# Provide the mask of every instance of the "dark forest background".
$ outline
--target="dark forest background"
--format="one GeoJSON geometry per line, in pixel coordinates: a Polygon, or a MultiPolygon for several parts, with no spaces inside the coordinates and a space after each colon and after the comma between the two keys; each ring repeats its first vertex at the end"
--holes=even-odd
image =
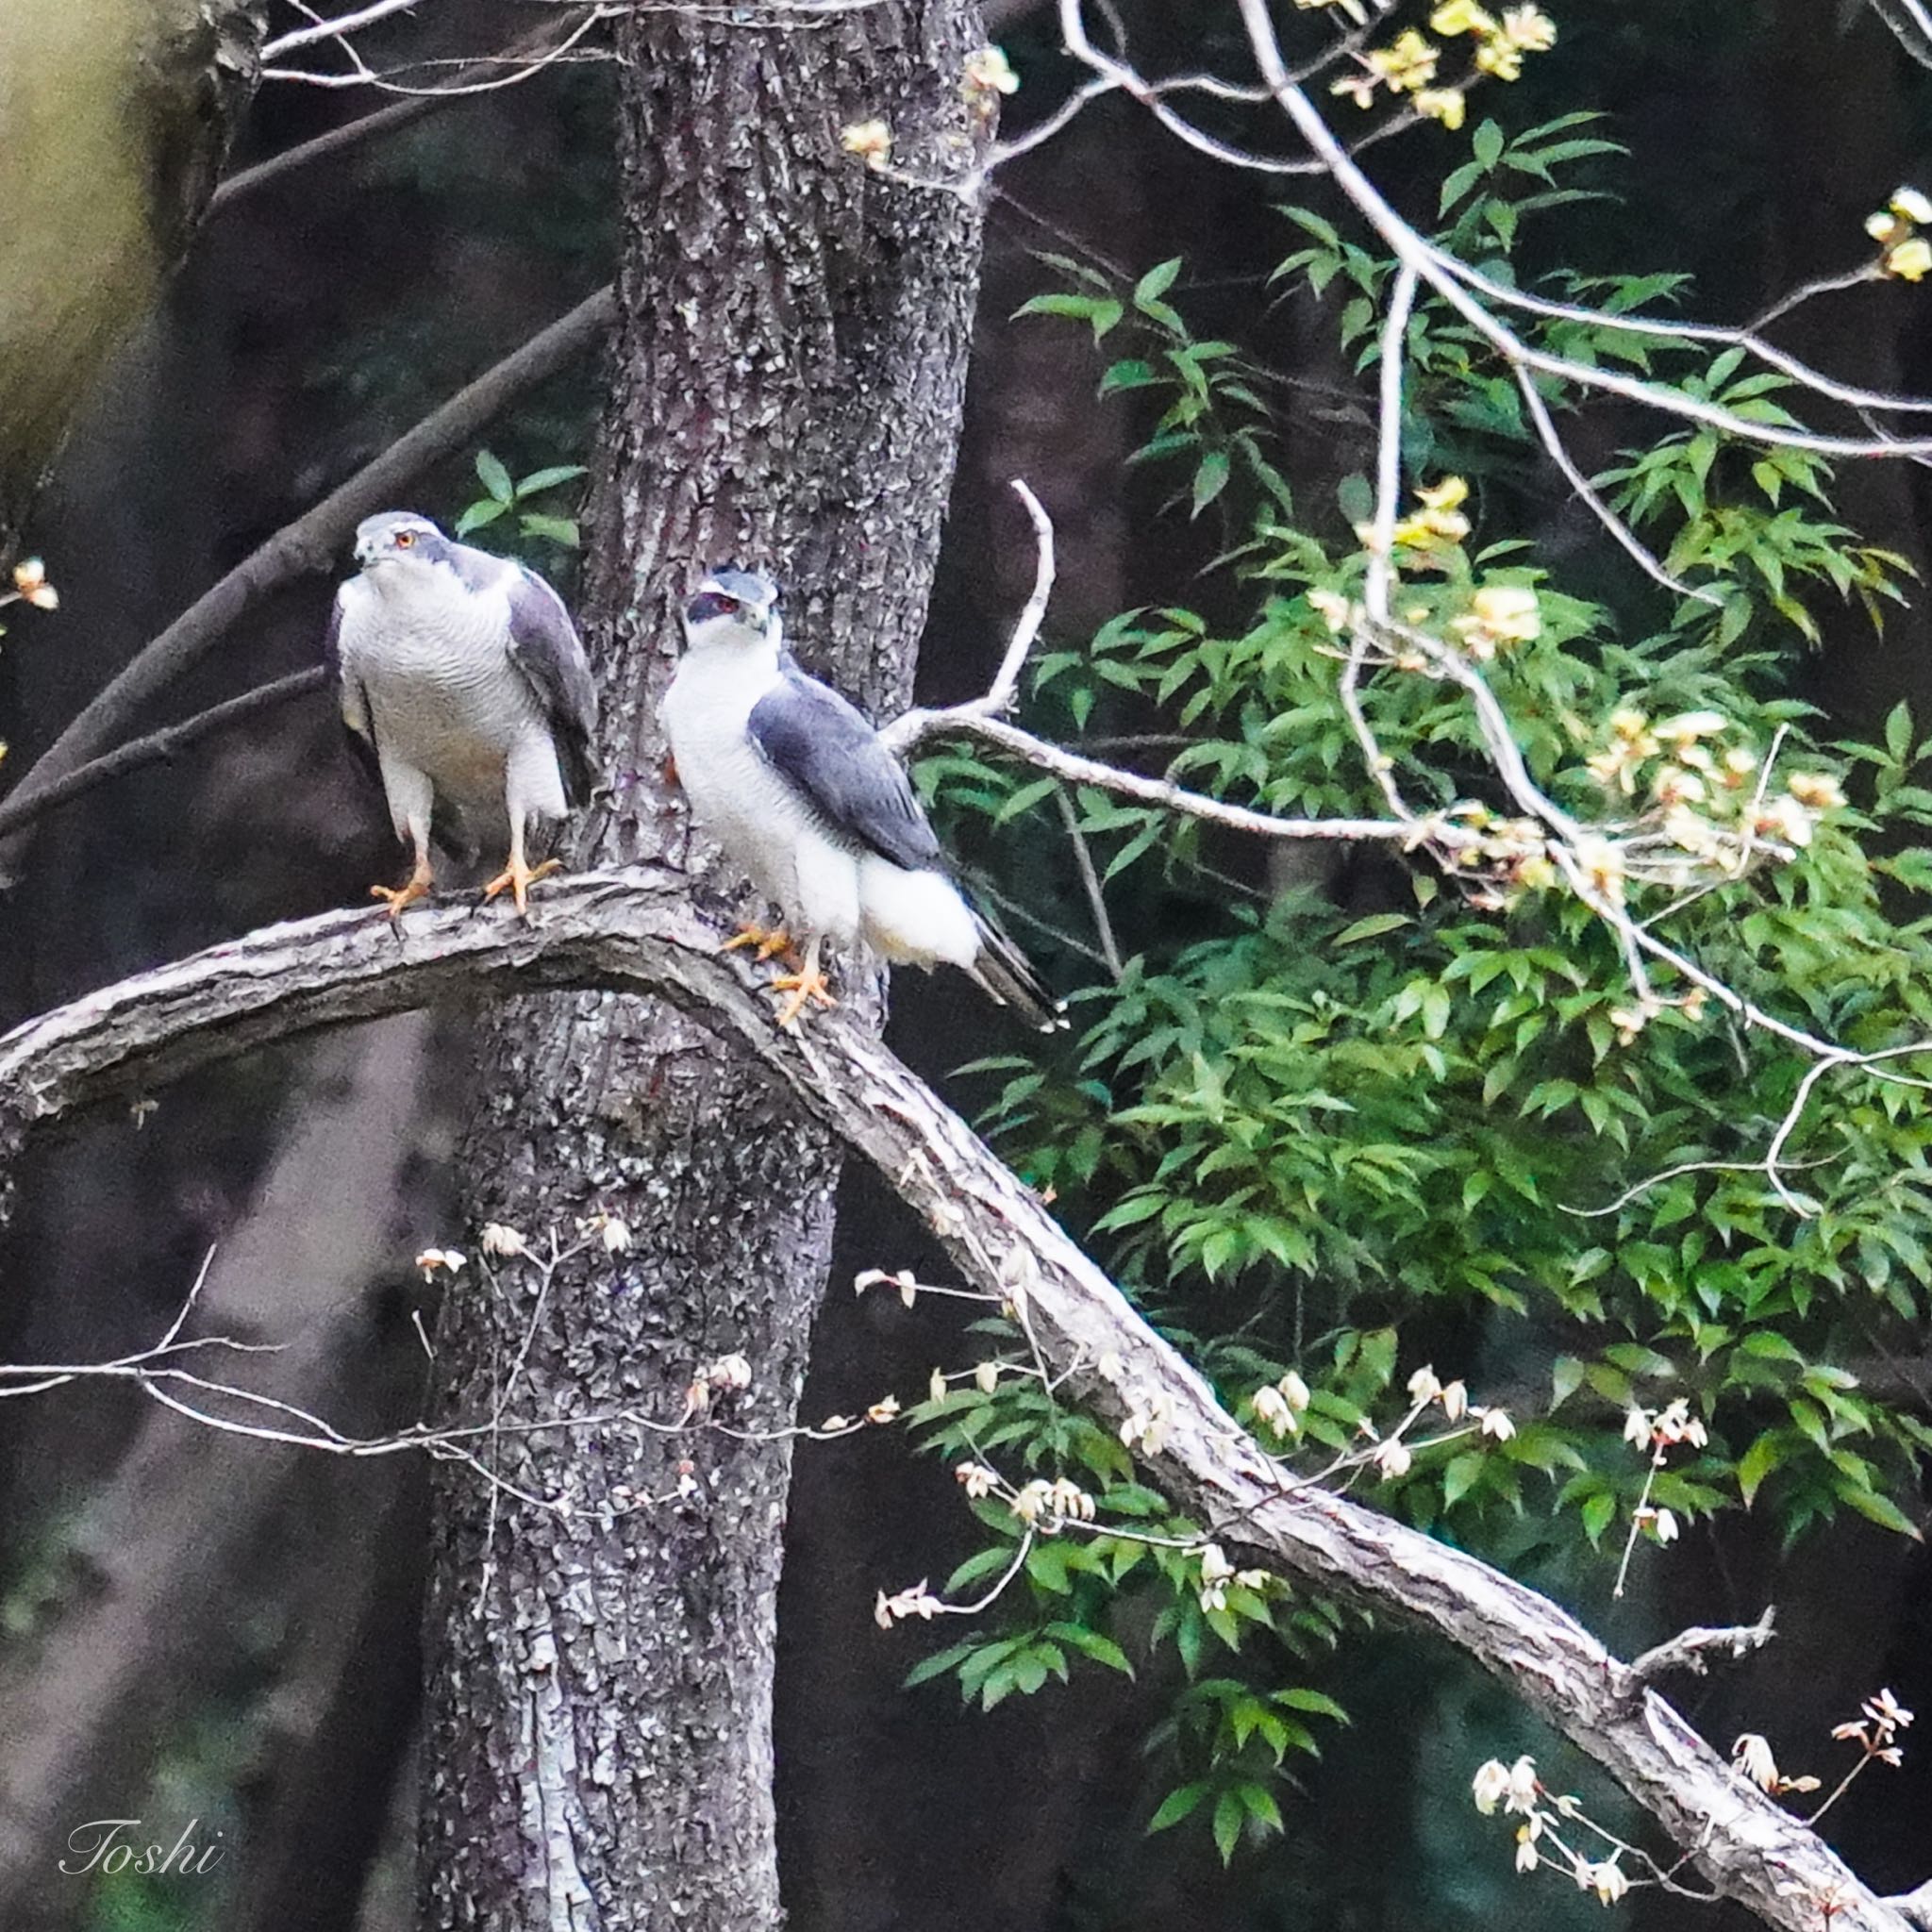
{"type": "MultiPolygon", "coordinates": [[[[352,1461],[219,1437],[106,1384],[0,1406],[0,1925],[94,1932],[401,1932],[408,1924],[425,1474],[414,1457],[352,1461]],[[103,1816],[139,1816],[166,1840],[192,1818],[227,1849],[218,1873],[179,1882],[54,1878],[68,1830],[103,1816]]],[[[977,1716],[945,1685],[898,1688],[932,1635],[873,1627],[874,1591],[949,1570],[968,1545],[947,1473],[884,1432],[802,1452],[791,1501],[776,1724],[783,1882],[798,1932],[924,1931],[1557,1925],[1598,1907],[1517,1879],[1467,1802],[1469,1766],[1530,1749],[1563,1789],[1582,1774],[1494,1689],[1451,1658],[1369,1630],[1349,1641],[1323,1680],[1354,1718],[1299,1780],[1283,1838],[1223,1869],[1203,1829],[1144,1836],[1166,1780],[1142,1747],[1172,1686],[1092,1676],[977,1716]]],[[[58,614],[10,613],[0,707],[16,771],[191,598],[455,390],[608,276],[614,238],[608,71],[592,59],[459,102],[224,204],[73,439],[28,534],[63,594],[58,614]]],[[[444,1010],[341,1034],[174,1088],[142,1117],[93,1122],[35,1150],[5,1251],[0,1348],[9,1361],[102,1360],[153,1341],[211,1249],[210,1325],[287,1344],[277,1375],[344,1429],[369,1434],[413,1421],[423,1395],[421,1247],[454,1239],[446,1160],[466,1097],[465,1015],[444,1010]]],[[[1216,168],[1113,100],[1002,174],[994,194],[963,445],[919,685],[932,703],[982,690],[1033,574],[1032,544],[1007,481],[1024,476],[1056,518],[1060,573],[1047,635],[1077,639],[1127,607],[1186,596],[1226,532],[1163,512],[1167,485],[1124,459],[1147,425],[1093,393],[1100,362],[1080,329],[1012,313],[1061,278],[1042,251],[1133,275],[1178,253],[1189,318],[1281,375],[1298,488],[1324,488],[1361,460],[1368,414],[1325,335],[1266,282],[1290,242],[1275,184],[1216,168]]],[[[1517,122],[1592,107],[1631,152],[1613,198],[1578,207],[1547,243],[1575,267],[1692,271],[1702,313],[1742,318],[1855,253],[1862,217],[1900,180],[1932,186],[1932,85],[1869,15],[1807,0],[1624,0],[1557,8],[1563,42],[1498,108],[1517,122]]],[[[41,825],[5,905],[0,994],[7,1022],[255,925],[356,901],[397,862],[380,809],[315,695],[86,796],[41,825]]],[[[1686,1623],[1746,1620],[1774,1596],[1782,1635],[1760,1658],[1688,1697],[1688,1713],[1721,1747],[1743,1728],[1813,1741],[1881,1682],[1920,1709],[1932,1703],[1932,1570],[1922,1548],[1851,1521],[1785,1552],[1769,1526],[1730,1519],[1695,1536],[1599,1634],[1626,1655],[1686,1623]]],[[[841,1256],[817,1331],[808,1416],[920,1391],[952,1324],[846,1287],[859,1268],[920,1263],[919,1235],[868,1174],[852,1174],[841,1199],[841,1256]]],[[[1926,302],[1882,285],[1807,308],[1782,340],[1852,380],[1932,391],[1926,302]]],[[[1922,605],[1875,642],[1851,619],[1802,673],[1808,693],[1846,727],[1868,726],[1903,694],[1932,715],[1932,638],[1922,605]]],[[[1837,1811],[1833,1838],[1877,1890],[1906,1890],[1932,1869],[1932,1775],[1922,1752],[1837,1811]]],[[[328,587],[315,580],[251,616],[174,701],[180,713],[317,660],[328,587]]],[[[1012,1041],[958,980],[896,986],[891,1042],[934,1078],[1012,1041]]],[[[582,459],[597,404],[590,359],[515,408],[485,440],[515,473],[582,459]]],[[[1841,479],[1848,520],[1925,565],[1932,483],[1921,467],[1870,465],[1841,479]]],[[[237,169],[369,110],[367,98],[272,83],[256,101],[237,169]]],[[[1007,130],[1047,113],[1070,83],[1048,13],[1008,1],[995,32],[1024,79],[1007,130]]],[[[1120,0],[1144,67],[1228,59],[1187,7],[1120,0]]],[[[1441,169],[1427,125],[1376,150],[1376,178],[1424,216],[1441,169]]],[[[469,451],[421,486],[410,507],[450,520],[478,494],[469,451]]],[[[1647,1894],[1621,1908],[1641,1927],[1723,1926],[1727,1915],[1647,1894]]],[[[518,30],[517,8],[472,0],[462,48],[518,30]]],[[[1177,901],[1171,939],[1212,928],[1215,908],[1177,901]]],[[[570,588],[570,556],[540,541],[527,554],[570,588]]],[[[1575,534],[1560,509],[1541,535],[1554,554],[1575,534]]]]}

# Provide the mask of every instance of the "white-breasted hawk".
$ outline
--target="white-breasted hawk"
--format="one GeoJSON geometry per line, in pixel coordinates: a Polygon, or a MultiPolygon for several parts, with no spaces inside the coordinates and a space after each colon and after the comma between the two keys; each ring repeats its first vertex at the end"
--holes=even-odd
{"type": "Polygon", "coordinates": [[[508,842],[508,863],[483,890],[487,900],[508,890],[524,913],[529,883],[558,867],[555,859],[530,867],[525,845],[532,822],[560,820],[596,788],[592,743],[597,716],[596,691],[583,647],[561,598],[543,579],[521,564],[451,540],[428,518],[392,510],[361,523],[354,550],[362,572],[339,587],[325,650],[339,681],[341,714],[354,744],[377,772],[396,835],[413,849],[413,871],[401,888],[372,888],[395,916],[432,888],[431,826],[453,812],[472,838],[508,842]]]}

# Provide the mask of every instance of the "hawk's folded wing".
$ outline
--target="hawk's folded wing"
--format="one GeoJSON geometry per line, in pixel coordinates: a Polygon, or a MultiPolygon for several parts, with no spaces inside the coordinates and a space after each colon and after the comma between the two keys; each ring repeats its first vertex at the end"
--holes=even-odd
{"type": "Polygon", "coordinates": [[[759,753],[804,798],[825,830],[911,871],[941,868],[941,850],[902,767],[883,746],[865,716],[834,691],[805,675],[788,658],[782,669],[782,681],[751,708],[747,731],[759,753]]]}

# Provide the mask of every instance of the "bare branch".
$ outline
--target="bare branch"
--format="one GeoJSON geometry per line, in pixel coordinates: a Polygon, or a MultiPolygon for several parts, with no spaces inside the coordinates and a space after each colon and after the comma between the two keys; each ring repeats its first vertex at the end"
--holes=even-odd
{"type": "Polygon", "coordinates": [[[1640,1685],[1681,1669],[1698,1675],[1706,1674],[1710,1656],[1720,1652],[1736,1661],[1771,1643],[1774,1635],[1774,1607],[1769,1605],[1756,1624],[1744,1626],[1720,1627],[1693,1627],[1639,1656],[1629,1666],[1631,1678],[1640,1685]]]}
{"type": "Polygon", "coordinates": [[[264,61],[274,60],[303,47],[345,36],[399,13],[413,10],[422,0],[374,0],[369,4],[352,13],[288,32],[268,42],[261,50],[264,61]]]}
{"type": "Polygon", "coordinates": [[[398,928],[378,913],[344,912],[270,929],[108,989],[34,1022],[0,1041],[0,1122],[13,1136],[89,1102],[126,1094],[299,1030],[402,1009],[458,988],[594,986],[658,994],[735,1035],[806,1109],[864,1155],[933,1229],[969,1283],[1024,1307],[1028,1336],[1057,1378],[1108,1420],[1159,1414],[1158,1446],[1141,1442],[1147,1474],[1211,1535],[1311,1584],[1445,1638],[1490,1670],[1614,1776],[1721,1890],[1784,1932],[1817,1932],[1820,1899],[1832,1900],[1834,1932],[1899,1932],[1907,1921],[1865,1890],[1819,1838],[1728,1768],[1674,1710],[1561,1609],[1497,1571],[1345,1498],[1289,1483],[1178,1353],[1151,1330],[1027,1189],[912,1074],[858,1026],[835,1014],[796,1034],[778,1028],[746,970],[724,956],[690,908],[678,875],[641,868],[558,883],[533,924],[453,905],[410,914],[398,928]]]}
{"type": "Polygon", "coordinates": [[[1672,575],[1607,503],[1572,457],[1529,371],[1519,367],[1515,373],[1527,412],[1545,449],[1576,495],[1609,534],[1657,584],[1679,595],[1721,608],[1724,599],[1712,590],[1689,586],[1672,575]]]}
{"type": "Polygon", "coordinates": [[[1552,301],[1506,287],[1437,247],[1403,218],[1356,163],[1355,153],[1328,125],[1288,66],[1265,0],[1236,0],[1254,55],[1268,89],[1310,151],[1309,160],[1285,161],[1235,149],[1180,117],[1159,98],[1158,89],[1121,59],[1096,47],[1087,31],[1081,0],[1058,0],[1066,51],[1109,85],[1142,104],[1177,138],[1230,165],[1266,174],[1327,173],[1399,264],[1408,267],[1512,369],[1532,371],[1715,429],[1747,442],[1841,456],[1923,458],[1932,455],[1932,437],[1843,436],[1758,422],[1678,390],[1552,354],[1524,339],[1491,312],[1491,304],[1639,333],[1741,346],[1822,396],[1870,412],[1932,410],[1932,399],[1899,397],[1831,379],[1747,330],[1612,314],[1552,301]]]}

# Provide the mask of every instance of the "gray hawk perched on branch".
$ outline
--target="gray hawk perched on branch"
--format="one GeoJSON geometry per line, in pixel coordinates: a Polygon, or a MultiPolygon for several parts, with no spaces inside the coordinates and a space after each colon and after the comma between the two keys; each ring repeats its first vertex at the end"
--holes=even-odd
{"type": "Polygon", "coordinates": [[[748,925],[730,945],[757,944],[760,958],[791,954],[794,969],[774,983],[789,993],[778,1019],[792,1025],[808,1000],[835,1005],[821,967],[821,947],[827,939],[846,949],[861,939],[887,960],[929,968],[941,960],[963,969],[992,996],[1044,1030],[1062,1024],[1052,996],[1023,954],[968,904],[946,871],[940,847],[902,769],[861,713],[836,691],[804,673],[784,646],[777,586],[761,575],[726,568],[703,580],[683,615],[687,648],[659,708],[677,774],[698,822],[786,916],[783,932],[748,925]],[[803,961],[792,954],[794,937],[807,941],[803,961]]]}
{"type": "Polygon", "coordinates": [[[558,821],[589,799],[597,783],[592,750],[598,701],[585,652],[562,601],[544,580],[520,564],[452,541],[428,518],[395,510],[370,517],[358,528],[355,554],[362,572],[339,587],[325,650],[339,681],[341,714],[356,747],[377,771],[397,837],[413,847],[414,869],[401,888],[373,887],[394,917],[431,890],[431,824],[451,810],[472,835],[508,840],[507,866],[483,889],[486,901],[508,890],[525,914],[529,884],[558,867],[555,858],[534,868],[526,860],[526,837],[532,820],[558,821]]]}

